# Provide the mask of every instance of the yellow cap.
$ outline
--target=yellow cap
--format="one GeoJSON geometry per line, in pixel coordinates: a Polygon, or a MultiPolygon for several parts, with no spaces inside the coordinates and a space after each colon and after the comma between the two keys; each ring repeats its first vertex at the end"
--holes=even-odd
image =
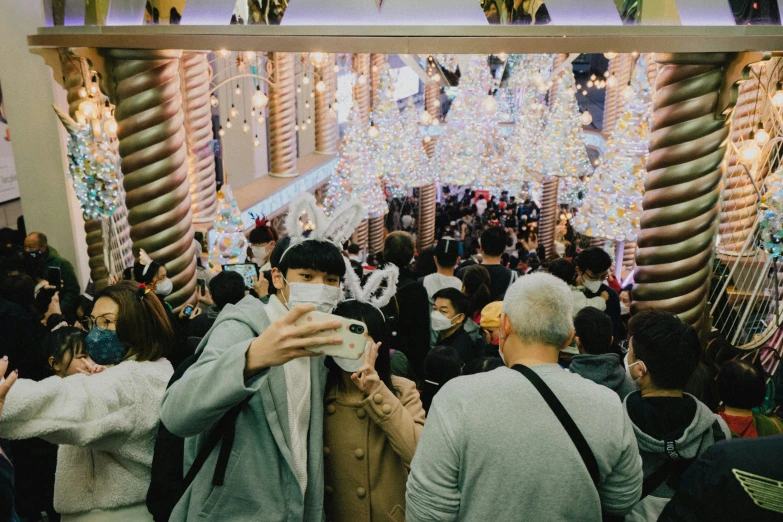
{"type": "Polygon", "coordinates": [[[481,312],[481,317],[480,326],[487,329],[494,328],[498,328],[500,325],[500,317],[502,310],[503,301],[496,301],[490,303],[483,308],[481,312]]]}

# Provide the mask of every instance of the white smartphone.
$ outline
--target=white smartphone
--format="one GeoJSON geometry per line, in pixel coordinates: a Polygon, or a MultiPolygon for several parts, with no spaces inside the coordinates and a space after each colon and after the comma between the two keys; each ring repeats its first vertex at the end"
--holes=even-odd
{"type": "Polygon", "coordinates": [[[327,330],[311,334],[305,337],[318,337],[330,335],[334,332],[344,340],[341,345],[323,345],[308,347],[308,351],[340,358],[357,359],[363,356],[367,339],[365,335],[367,328],[363,322],[319,311],[312,311],[305,314],[296,321],[296,326],[303,326],[312,322],[327,322],[337,320],[341,321],[341,327],[332,331],[327,330]]]}

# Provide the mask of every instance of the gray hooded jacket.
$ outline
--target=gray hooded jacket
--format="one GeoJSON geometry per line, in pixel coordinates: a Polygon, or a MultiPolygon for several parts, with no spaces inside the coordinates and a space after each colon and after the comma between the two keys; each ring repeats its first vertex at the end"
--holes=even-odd
{"type": "Polygon", "coordinates": [[[633,391],[637,391],[638,387],[628,375],[619,356],[612,353],[599,355],[583,354],[573,356],[569,368],[570,371],[603,386],[610,388],[618,394],[621,400],[633,391]]]}
{"type": "Polygon", "coordinates": [[[212,486],[212,479],[220,446],[216,447],[175,508],[170,519],[174,522],[194,521],[237,522],[321,522],[323,518],[323,396],[327,370],[321,357],[311,358],[311,408],[307,454],[307,485],[304,497],[295,474],[290,442],[285,372],[282,366],[266,369],[249,380],[244,380],[245,355],[250,343],[271,324],[266,305],[254,297],[246,297],[236,305],[227,305],[198,347],[200,358],[165,393],[161,408],[161,420],[172,433],[185,438],[184,470],[189,469],[208,432],[234,406],[251,397],[239,414],[235,426],[235,438],[227,467],[224,486],[212,486]]]}

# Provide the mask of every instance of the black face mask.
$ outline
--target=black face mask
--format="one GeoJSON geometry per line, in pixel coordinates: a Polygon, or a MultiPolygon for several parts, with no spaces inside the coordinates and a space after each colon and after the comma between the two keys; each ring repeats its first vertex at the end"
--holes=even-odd
{"type": "Polygon", "coordinates": [[[28,252],[24,252],[25,272],[32,277],[41,277],[45,261],[43,252],[39,251],[28,252]]]}

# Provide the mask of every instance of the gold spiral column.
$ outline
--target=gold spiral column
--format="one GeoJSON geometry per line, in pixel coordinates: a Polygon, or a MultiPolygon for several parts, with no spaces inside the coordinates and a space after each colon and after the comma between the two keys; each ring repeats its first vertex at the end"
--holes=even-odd
{"type": "Polygon", "coordinates": [[[316,76],[324,85],[324,91],[315,90],[315,142],[316,152],[326,154],[336,154],[339,137],[339,130],[336,117],[330,109],[335,100],[337,81],[337,75],[334,70],[335,64],[335,54],[328,54],[328,59],[325,65],[316,68],[316,76]]]}
{"type": "Polygon", "coordinates": [[[374,107],[378,97],[378,92],[380,88],[381,73],[383,65],[387,62],[387,54],[371,54],[371,107],[374,107]]]}
{"type": "MultiPolygon", "coordinates": [[[[371,84],[371,106],[374,107],[379,98],[380,82],[382,69],[387,59],[387,55],[383,54],[371,54],[371,68],[370,72],[371,84]]],[[[369,219],[369,252],[375,254],[383,251],[384,237],[384,216],[369,219]]]]}
{"type": "Polygon", "coordinates": [[[726,120],[717,117],[719,89],[730,56],[724,53],[664,54],[655,53],[658,71],[653,107],[653,119],[640,233],[637,244],[634,296],[636,310],[650,308],[663,309],[677,314],[686,322],[698,328],[705,324],[714,240],[717,231],[726,145],[729,131],[726,120]]]}
{"type": "MultiPolygon", "coordinates": [[[[419,204],[417,226],[418,234],[417,239],[420,250],[431,246],[435,240],[435,224],[437,207],[436,203],[437,189],[436,182],[432,183],[419,188],[419,204]]],[[[440,110],[439,106],[440,86],[433,81],[425,85],[425,110],[434,119],[439,119],[440,110]]],[[[425,141],[424,145],[426,154],[430,159],[434,154],[437,137],[430,137],[429,141],[425,141]]]]}
{"type": "Polygon", "coordinates": [[[174,286],[173,293],[165,300],[176,308],[195,298],[196,282],[194,236],[188,178],[187,147],[179,72],[179,63],[182,52],[178,50],[150,50],[110,49],[105,52],[112,62],[112,81],[118,104],[115,111],[120,142],[119,150],[121,158],[134,254],[143,249],[155,260],[165,265],[174,286]]]}
{"type": "Polygon", "coordinates": [[[295,71],[294,54],[273,52],[268,57],[273,69],[272,76],[272,84],[269,89],[269,117],[268,115],[271,171],[270,175],[276,177],[294,177],[298,175],[297,162],[296,104],[295,83],[295,71]]]}
{"type": "Polygon", "coordinates": [[[217,208],[215,161],[212,146],[213,135],[210,96],[211,71],[206,52],[186,52],[182,55],[180,72],[188,154],[187,159],[192,212],[194,223],[208,223],[213,221],[217,208]]]}
{"type": "Polygon", "coordinates": [[[614,127],[615,122],[622,112],[624,108],[625,102],[621,95],[622,89],[629,84],[631,76],[635,63],[635,57],[628,53],[622,53],[613,58],[610,62],[608,72],[610,76],[615,76],[615,84],[612,86],[607,86],[605,90],[605,99],[603,123],[602,129],[604,134],[607,135],[611,133],[614,127]]]}
{"type": "Polygon", "coordinates": [[[352,55],[352,68],[357,77],[353,88],[354,94],[354,98],[358,105],[360,114],[363,124],[368,125],[370,121],[370,114],[372,101],[371,84],[371,63],[370,54],[360,53],[356,53],[352,55]]]}
{"type": "Polygon", "coordinates": [[[359,245],[363,252],[367,253],[367,247],[369,231],[369,223],[368,219],[363,219],[357,227],[352,235],[351,240],[355,244],[359,245]]]}
{"type": "Polygon", "coordinates": [[[369,253],[374,254],[382,252],[384,245],[384,216],[369,218],[368,220],[369,236],[369,253]]]}
{"type": "Polygon", "coordinates": [[[629,271],[633,270],[635,266],[635,258],[637,247],[636,242],[628,241],[624,243],[624,247],[622,263],[624,268],[629,271]]]}

